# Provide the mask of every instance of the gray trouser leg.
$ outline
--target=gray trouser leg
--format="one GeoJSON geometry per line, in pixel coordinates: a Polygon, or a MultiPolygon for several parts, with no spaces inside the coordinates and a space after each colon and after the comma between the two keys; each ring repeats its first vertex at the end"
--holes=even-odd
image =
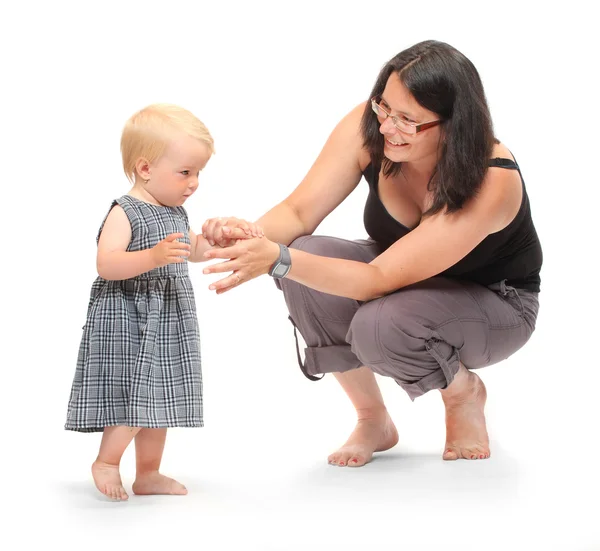
{"type": "MultiPolygon", "coordinates": [[[[329,372],[343,372],[364,365],[379,374],[394,378],[413,400],[429,390],[445,388],[453,379],[461,362],[469,369],[484,367],[505,359],[524,345],[534,331],[538,308],[537,293],[514,289],[501,282],[488,288],[474,283],[438,277],[415,284],[373,301],[361,302],[316,291],[287,279],[279,280],[293,323],[306,341],[304,373],[310,378],[329,372]]],[[[294,241],[290,246],[313,254],[369,262],[381,252],[376,243],[368,241],[348,241],[330,237],[304,236],[294,241]]]]}

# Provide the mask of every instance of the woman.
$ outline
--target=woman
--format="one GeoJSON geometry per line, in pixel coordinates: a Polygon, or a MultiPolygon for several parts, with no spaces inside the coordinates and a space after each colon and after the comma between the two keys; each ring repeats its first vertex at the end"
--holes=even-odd
{"type": "MultiPolygon", "coordinates": [[[[542,255],[520,169],[506,146],[495,139],[480,76],[470,61],[450,45],[430,40],[407,49],[390,60],[381,71],[368,102],[359,105],[339,122],[308,174],[291,195],[257,221],[266,236],[239,241],[234,246],[208,251],[207,257],[231,259],[207,268],[204,273],[234,272],[210,287],[221,293],[262,274],[270,273],[283,291],[292,320],[307,344],[304,372],[311,379],[332,371],[358,412],[358,425],[344,446],[328,458],[331,463],[343,466],[363,466],[375,452],[392,448],[399,439],[372,372],[394,378],[413,400],[429,390],[439,390],[446,409],[447,436],[443,459],[488,459],[490,452],[484,413],[486,390],[480,378],[472,371],[507,358],[527,342],[536,326],[542,255]],[[371,188],[363,214],[369,241],[351,241],[311,235],[320,222],[352,192],[363,176],[371,188]]],[[[233,219],[207,220],[202,231],[212,244],[227,245],[226,238],[241,221],[233,219]]]]}

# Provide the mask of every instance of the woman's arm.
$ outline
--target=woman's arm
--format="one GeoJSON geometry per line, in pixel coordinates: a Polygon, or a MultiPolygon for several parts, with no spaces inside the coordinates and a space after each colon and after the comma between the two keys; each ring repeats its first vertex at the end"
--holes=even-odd
{"type": "Polygon", "coordinates": [[[380,297],[406,286],[432,277],[449,268],[463,258],[490,234],[499,231],[508,225],[518,211],[521,200],[521,183],[517,173],[492,167],[488,172],[479,194],[459,212],[447,215],[442,212],[423,220],[419,226],[402,238],[369,264],[316,257],[300,251],[292,251],[292,268],[287,277],[321,291],[365,301],[380,297]]]}
{"type": "MultiPolygon", "coordinates": [[[[368,162],[368,154],[362,147],[362,139],[360,133],[360,122],[365,104],[363,103],[346,115],[333,130],[317,159],[303,180],[289,196],[262,216],[255,224],[272,241],[288,245],[295,239],[303,235],[312,234],[325,217],[337,207],[357,187],[362,175],[362,171],[368,162]]],[[[230,236],[228,232],[244,221],[236,218],[212,218],[203,223],[202,232],[207,241],[223,247],[229,246],[230,236]]]]}
{"type": "MultiPolygon", "coordinates": [[[[369,264],[319,256],[291,249],[292,268],[286,277],[314,289],[331,294],[367,301],[384,295],[403,287],[436,275],[458,262],[490,234],[498,231],[507,226],[519,210],[522,192],[520,179],[515,172],[490,167],[479,194],[460,211],[449,215],[439,213],[422,221],[420,225],[398,241],[369,264]]],[[[278,246],[267,239],[254,239],[239,244],[231,248],[205,253],[211,258],[229,258],[233,260],[211,266],[206,273],[234,271],[232,275],[212,285],[220,293],[236,284],[238,277],[243,281],[266,272],[278,256],[278,246]]]]}
{"type": "Polygon", "coordinates": [[[265,236],[272,241],[288,245],[295,239],[303,235],[312,234],[320,223],[354,190],[360,181],[364,167],[368,158],[362,147],[362,138],[360,134],[360,122],[365,103],[357,106],[340,121],[330,135],[318,157],[302,181],[288,197],[265,214],[255,223],[263,229],[265,236]]]}

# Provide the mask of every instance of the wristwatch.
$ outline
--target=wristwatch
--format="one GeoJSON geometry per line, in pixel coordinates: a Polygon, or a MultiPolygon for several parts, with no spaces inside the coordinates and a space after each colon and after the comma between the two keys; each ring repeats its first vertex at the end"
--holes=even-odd
{"type": "Polygon", "coordinates": [[[269,271],[269,275],[273,277],[278,279],[283,278],[287,275],[291,268],[291,256],[288,247],[282,244],[279,244],[280,251],[278,259],[274,262],[269,271]]]}

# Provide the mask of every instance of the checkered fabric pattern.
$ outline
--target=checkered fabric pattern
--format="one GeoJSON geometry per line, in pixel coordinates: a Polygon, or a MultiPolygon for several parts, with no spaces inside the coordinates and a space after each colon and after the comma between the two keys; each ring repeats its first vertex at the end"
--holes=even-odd
{"type": "MultiPolygon", "coordinates": [[[[82,432],[98,432],[109,426],[122,425],[147,428],[203,427],[202,379],[199,334],[193,289],[188,274],[188,266],[185,262],[161,267],[127,280],[107,281],[98,277],[93,284],[69,402],[65,429],[82,432]]],[[[182,232],[185,236],[184,241],[189,244],[189,225],[184,207],[166,207],[153,205],[126,195],[112,202],[111,209],[117,204],[123,208],[131,224],[133,238],[127,250],[136,251],[151,248],[171,233],[182,232]]]]}

